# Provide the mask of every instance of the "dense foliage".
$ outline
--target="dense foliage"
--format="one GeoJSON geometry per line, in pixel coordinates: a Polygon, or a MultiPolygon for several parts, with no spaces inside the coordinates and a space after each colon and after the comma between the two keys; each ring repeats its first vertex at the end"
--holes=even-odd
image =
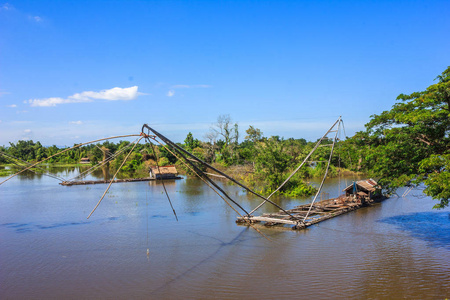
{"type": "MultiPolygon", "coordinates": [[[[424,91],[399,95],[396,103],[391,110],[372,116],[364,131],[356,133],[353,137],[343,142],[339,140],[329,174],[334,177],[344,168],[367,173],[376,178],[383,188],[392,191],[402,186],[414,186],[425,185],[425,193],[440,201],[435,208],[443,208],[449,205],[450,191],[450,66],[437,79],[437,83],[430,86],[424,91]]],[[[277,136],[265,137],[260,130],[251,126],[247,129],[245,139],[239,144],[239,128],[237,123],[233,124],[229,115],[220,116],[206,136],[207,141],[203,142],[195,138],[189,133],[181,146],[203,160],[219,168],[227,169],[236,178],[264,193],[270,193],[278,187],[311,151],[315,144],[302,139],[284,139],[277,136]]],[[[110,156],[114,156],[109,165],[112,170],[117,169],[125,157],[131,142],[123,141],[113,143],[108,141],[101,144],[89,145],[70,150],[48,160],[48,163],[75,164],[86,157],[94,164],[110,156]]],[[[170,165],[175,164],[187,173],[191,172],[175,156],[161,146],[151,147],[145,143],[136,147],[124,166],[123,171],[130,174],[145,173],[150,165],[170,165]]],[[[55,146],[45,147],[38,142],[28,141],[20,141],[16,144],[11,143],[8,147],[0,147],[0,154],[6,154],[10,156],[0,155],[0,164],[23,164],[20,160],[31,162],[40,161],[62,150],[55,146]]],[[[322,147],[309,159],[317,163],[300,170],[280,192],[290,196],[307,195],[314,192],[314,188],[304,183],[309,178],[323,175],[325,171],[325,163],[330,153],[330,147],[322,147]]]]}
{"type": "MultiPolygon", "coordinates": [[[[260,130],[251,126],[247,130],[244,142],[238,143],[238,124],[230,125],[231,119],[227,116],[220,116],[217,128],[211,132],[208,142],[203,142],[193,137],[192,133],[189,133],[181,146],[203,160],[218,168],[227,169],[236,178],[243,181],[248,185],[263,193],[270,193],[278,187],[298,165],[311,150],[315,143],[308,142],[304,139],[284,139],[277,136],[265,137],[260,130]]],[[[130,142],[122,141],[114,143],[108,141],[103,143],[89,145],[69,150],[48,160],[52,164],[79,164],[82,158],[88,158],[93,165],[111,156],[115,157],[109,163],[110,172],[117,170],[131,147],[130,142]]],[[[152,148],[147,144],[139,144],[134,150],[123,167],[121,172],[134,176],[144,176],[150,166],[155,165],[157,159],[160,166],[171,165],[177,165],[178,169],[190,174],[190,170],[165,148],[158,145],[152,148]]],[[[60,151],[68,148],[59,148],[55,146],[45,147],[38,142],[28,141],[20,141],[16,144],[10,143],[9,147],[1,147],[0,152],[11,156],[0,155],[0,163],[25,165],[19,161],[35,162],[47,158],[60,151]],[[12,156],[20,160],[11,159],[12,156]]],[[[305,183],[308,178],[322,175],[325,171],[322,163],[302,169],[280,192],[289,196],[309,195],[316,191],[313,187],[305,183]]],[[[326,161],[331,147],[323,147],[310,159],[318,161],[326,161]]],[[[339,160],[335,159],[331,174],[335,176],[339,160]]],[[[202,169],[207,170],[202,166],[198,166],[202,169]]]]}
{"type": "Polygon", "coordinates": [[[423,183],[426,187],[425,193],[440,201],[435,208],[443,208],[449,205],[450,189],[450,177],[449,173],[450,157],[450,66],[441,75],[436,78],[438,82],[428,87],[425,91],[417,92],[408,95],[402,94],[398,96],[396,104],[389,111],[385,111],[379,115],[373,115],[364,132],[358,132],[345,146],[352,152],[360,167],[379,178],[379,182],[385,188],[392,191],[399,187],[407,185],[417,186],[423,183]]]}

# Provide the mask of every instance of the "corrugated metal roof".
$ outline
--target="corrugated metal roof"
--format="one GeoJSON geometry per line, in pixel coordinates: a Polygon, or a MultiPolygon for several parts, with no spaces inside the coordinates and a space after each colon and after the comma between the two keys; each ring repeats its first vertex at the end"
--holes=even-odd
{"type": "MultiPolygon", "coordinates": [[[[362,189],[370,192],[374,192],[377,188],[377,184],[378,185],[376,181],[372,179],[368,179],[364,180],[361,180],[356,182],[358,189],[362,189]]],[[[353,189],[353,184],[351,184],[342,191],[349,191],[353,189]]]]}

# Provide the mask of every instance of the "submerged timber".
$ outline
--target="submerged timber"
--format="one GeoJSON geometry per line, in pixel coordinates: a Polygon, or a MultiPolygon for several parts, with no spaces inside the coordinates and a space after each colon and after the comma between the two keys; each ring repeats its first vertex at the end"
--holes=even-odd
{"type": "Polygon", "coordinates": [[[265,222],[265,226],[284,225],[293,225],[293,229],[304,229],[310,226],[337,216],[386,199],[386,197],[381,195],[381,190],[375,180],[371,179],[367,179],[354,182],[343,190],[346,194],[342,195],[337,198],[329,199],[298,206],[293,209],[283,211],[282,209],[277,213],[267,213],[260,216],[244,216],[237,219],[236,223],[246,223],[265,222]]]}
{"type": "MultiPolygon", "coordinates": [[[[64,181],[58,184],[65,186],[79,185],[100,184],[107,184],[111,183],[111,182],[111,180],[90,180],[86,181],[64,181]]],[[[139,178],[119,179],[113,179],[112,183],[131,182],[150,181],[162,180],[158,177],[158,178],[151,177],[147,177],[145,178],[139,178]]],[[[176,177],[168,178],[164,178],[163,180],[168,180],[181,179],[181,177],[177,176],[176,177]]]]}

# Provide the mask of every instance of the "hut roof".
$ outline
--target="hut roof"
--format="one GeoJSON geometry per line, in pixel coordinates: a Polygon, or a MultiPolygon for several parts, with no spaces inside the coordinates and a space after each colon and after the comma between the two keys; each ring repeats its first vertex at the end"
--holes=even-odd
{"type": "Polygon", "coordinates": [[[178,174],[177,170],[175,166],[160,166],[158,171],[158,167],[156,166],[151,166],[151,171],[156,175],[161,173],[162,174],[178,174]]]}
{"type": "MultiPolygon", "coordinates": [[[[368,179],[364,180],[361,180],[356,182],[356,184],[359,190],[364,190],[370,192],[374,192],[378,187],[378,185],[376,181],[372,179],[368,179]]],[[[353,188],[353,184],[351,184],[342,191],[346,191],[344,192],[351,191],[353,188]]]]}

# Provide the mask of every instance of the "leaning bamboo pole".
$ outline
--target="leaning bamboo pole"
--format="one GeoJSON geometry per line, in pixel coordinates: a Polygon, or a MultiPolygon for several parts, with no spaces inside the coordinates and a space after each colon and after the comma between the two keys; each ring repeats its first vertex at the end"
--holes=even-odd
{"type": "MultiPolygon", "coordinates": [[[[183,153],[197,161],[207,167],[213,170],[219,174],[227,178],[227,179],[240,186],[249,192],[262,199],[266,200],[270,203],[295,219],[296,217],[291,214],[277,204],[254,191],[233,178],[202,160],[192,154],[171,141],[161,134],[146,124],[144,124],[141,131],[146,128],[155,134],[159,138],[167,144],[174,148],[178,150],[180,154],[183,153]]],[[[246,211],[247,215],[250,215],[247,213],[246,211]]]]}
{"type": "Polygon", "coordinates": [[[89,144],[105,140],[118,138],[136,136],[141,136],[136,134],[131,134],[133,135],[124,135],[111,137],[99,139],[92,141],[80,144],[63,150],[46,158],[45,159],[35,163],[28,167],[12,175],[0,183],[0,185],[4,183],[14,177],[31,168],[51,158],[70,150],[73,149],[89,144]]]}
{"type": "MultiPolygon", "coordinates": [[[[241,219],[242,219],[251,227],[266,239],[269,241],[272,241],[265,235],[248,220],[248,218],[244,218],[241,213],[234,208],[215,188],[204,178],[199,174],[188,164],[183,160],[181,159],[174,153],[165,145],[160,142],[153,137],[152,139],[153,139],[173,155],[187,167],[209,187],[232,209],[239,215],[241,219]]],[[[180,153],[179,153],[186,161],[190,161],[191,160],[187,158],[180,153]]],[[[196,166],[192,164],[193,167],[196,168],[196,166]]],[[[206,175],[205,177],[209,179],[206,175]]],[[[197,170],[199,170],[198,167],[197,170]]]]}
{"type": "Polygon", "coordinates": [[[88,216],[87,219],[91,218],[90,217],[94,212],[100,204],[106,194],[111,186],[114,180],[118,173],[125,163],[129,156],[130,156],[134,149],[140,141],[141,140],[145,137],[143,135],[142,137],[138,139],[138,140],[127,155],[118,169],[111,180],[107,188],[98,202],[94,208],[88,216]]]}
{"type": "Polygon", "coordinates": [[[336,131],[331,150],[328,161],[326,171],[320,185],[318,190],[310,206],[308,211],[303,220],[303,222],[305,222],[310,213],[313,206],[322,188],[328,173],[331,161],[338,134],[340,127],[340,123],[341,117],[339,117],[338,122],[338,128],[336,131]]]}
{"type": "MultiPolygon", "coordinates": [[[[322,137],[316,144],[315,146],[302,162],[290,175],[277,189],[270,194],[267,198],[268,199],[277,192],[295,175],[307,161],[309,158],[316,150],[320,145],[323,140],[332,130],[335,126],[340,120],[340,117],[330,128],[322,137]]],[[[250,214],[254,213],[257,210],[264,205],[267,201],[268,200],[265,200],[261,203],[250,212],[250,214]]]]}

